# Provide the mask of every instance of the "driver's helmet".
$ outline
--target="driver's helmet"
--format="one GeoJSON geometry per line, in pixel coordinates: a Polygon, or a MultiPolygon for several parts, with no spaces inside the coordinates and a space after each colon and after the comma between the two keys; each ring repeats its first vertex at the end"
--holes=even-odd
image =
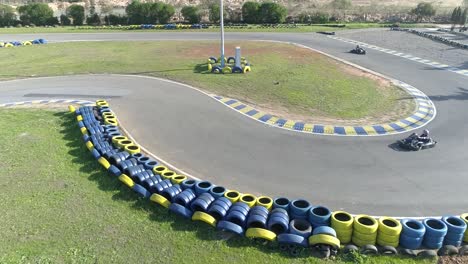
{"type": "Polygon", "coordinates": [[[424,128],[422,135],[427,136],[429,136],[429,130],[425,129],[424,128]]]}
{"type": "Polygon", "coordinates": [[[357,44],[356,49],[360,49],[360,46],[358,45],[357,44]]]}

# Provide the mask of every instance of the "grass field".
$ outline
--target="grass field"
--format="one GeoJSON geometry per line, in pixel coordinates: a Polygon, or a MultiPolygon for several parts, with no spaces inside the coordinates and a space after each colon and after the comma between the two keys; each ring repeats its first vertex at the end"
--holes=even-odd
{"type": "Polygon", "coordinates": [[[9,62],[8,67],[3,67],[0,78],[7,79],[27,77],[98,73],[114,73],[147,75],[166,78],[190,84],[213,93],[238,99],[270,112],[281,111],[277,114],[287,117],[292,116],[306,119],[311,117],[318,121],[322,118],[346,119],[344,122],[365,117],[367,121],[383,122],[404,116],[413,110],[413,99],[399,100],[408,95],[390,85],[386,86],[380,82],[361,75],[329,58],[299,47],[285,44],[275,44],[264,42],[253,42],[227,43],[226,50],[230,52],[226,55],[233,55],[234,45],[243,46],[243,53],[252,63],[253,72],[243,75],[224,75],[206,74],[206,61],[209,56],[218,53],[218,44],[214,42],[161,41],[157,42],[122,42],[96,42],[62,43],[4,49],[0,53],[0,61],[9,62]]]}
{"type": "Polygon", "coordinates": [[[81,136],[73,116],[56,110],[20,109],[0,109],[0,166],[2,170],[0,177],[0,203],[2,207],[0,218],[0,263],[293,263],[328,263],[427,264],[436,262],[397,257],[369,257],[358,263],[362,256],[351,258],[341,256],[335,261],[323,261],[310,256],[307,252],[297,258],[292,258],[279,251],[276,247],[258,245],[245,238],[220,239],[220,234],[210,227],[179,218],[147,200],[141,200],[129,189],[106,173],[91,156],[81,140],[81,136]]]}
{"type": "MultiPolygon", "coordinates": [[[[16,34],[39,33],[85,33],[108,32],[114,32],[118,31],[125,32],[197,32],[219,32],[219,27],[213,27],[208,29],[196,30],[191,29],[167,30],[158,30],[154,29],[150,30],[128,30],[124,28],[119,29],[118,27],[108,28],[110,27],[105,28],[101,27],[77,28],[69,26],[71,27],[52,27],[48,28],[42,27],[4,28],[0,28],[0,34],[16,34]]],[[[285,28],[263,28],[257,25],[252,25],[245,28],[232,28],[226,25],[225,30],[227,32],[306,32],[329,31],[337,31],[351,29],[378,28],[379,27],[389,26],[391,24],[367,23],[347,23],[345,28],[332,27],[320,25],[302,25],[297,27],[285,28]]],[[[430,24],[401,24],[402,27],[434,27],[430,24]]],[[[2,40],[5,41],[12,41],[10,40],[2,40]]]]}

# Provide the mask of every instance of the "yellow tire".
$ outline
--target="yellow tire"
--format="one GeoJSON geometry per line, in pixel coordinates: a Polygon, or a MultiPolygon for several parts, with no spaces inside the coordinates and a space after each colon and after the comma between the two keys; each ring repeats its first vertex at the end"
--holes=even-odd
{"type": "Polygon", "coordinates": [[[383,237],[379,235],[378,234],[377,241],[376,239],[378,245],[383,246],[390,246],[397,247],[399,244],[399,237],[383,237]]]}
{"type": "Polygon", "coordinates": [[[118,143],[116,143],[120,140],[128,140],[128,138],[124,136],[115,136],[113,137],[112,138],[112,143],[117,146],[118,146],[118,143]]]}
{"type": "Polygon", "coordinates": [[[100,103],[107,103],[107,101],[106,100],[98,99],[100,100],[96,100],[95,104],[96,102],[96,105],[100,103]]]}
{"type": "Polygon", "coordinates": [[[112,125],[117,126],[118,124],[117,120],[115,119],[105,119],[104,123],[107,125],[112,125]]]}
{"type": "Polygon", "coordinates": [[[377,238],[382,240],[385,241],[391,242],[395,241],[399,241],[400,237],[400,235],[393,236],[389,235],[379,232],[378,231],[377,238]]]}
{"type": "Polygon", "coordinates": [[[378,228],[378,222],[373,217],[365,215],[358,215],[354,217],[353,230],[363,234],[371,234],[376,232],[378,228]]]}
{"type": "Polygon", "coordinates": [[[254,195],[250,194],[242,194],[239,199],[240,201],[245,203],[246,204],[251,208],[251,207],[255,206],[256,201],[257,199],[254,195]]]}
{"type": "Polygon", "coordinates": [[[83,121],[83,119],[82,115],[77,115],[76,119],[77,119],[78,122],[83,121]]]}
{"type": "Polygon", "coordinates": [[[233,190],[228,190],[230,191],[225,192],[224,197],[225,197],[231,201],[233,203],[237,202],[240,198],[241,194],[237,191],[233,190]]]}
{"type": "Polygon", "coordinates": [[[358,246],[361,247],[365,245],[371,244],[369,245],[374,245],[376,244],[376,240],[362,240],[358,238],[356,238],[353,234],[352,241],[353,243],[358,246]]]}
{"type": "Polygon", "coordinates": [[[248,228],[245,234],[246,237],[253,238],[259,238],[264,239],[270,241],[275,241],[276,239],[276,234],[273,232],[269,230],[261,228],[248,228]]]}
{"type": "Polygon", "coordinates": [[[126,145],[124,148],[124,150],[131,154],[133,154],[140,153],[141,151],[140,147],[134,144],[130,144],[132,145],[126,145]]]}
{"type": "Polygon", "coordinates": [[[271,210],[273,203],[273,199],[267,196],[259,196],[256,201],[256,205],[262,206],[268,209],[269,210],[271,210]]]}
{"type": "Polygon", "coordinates": [[[228,66],[227,66],[223,68],[222,71],[224,74],[228,74],[232,73],[232,68],[228,66]]]}
{"type": "Polygon", "coordinates": [[[208,63],[208,67],[207,65],[208,71],[210,71],[211,73],[212,68],[213,68],[211,63],[208,63]]]}
{"type": "Polygon", "coordinates": [[[177,175],[175,172],[174,172],[170,170],[166,170],[164,173],[160,174],[161,176],[161,178],[166,179],[173,180],[171,179],[177,175]]]}
{"type": "Polygon", "coordinates": [[[24,46],[29,46],[33,44],[29,41],[24,41],[26,42],[22,42],[23,47],[24,46]]]}
{"type": "Polygon", "coordinates": [[[466,231],[464,236],[463,241],[468,243],[468,231],[466,231]]]}
{"type": "Polygon", "coordinates": [[[68,106],[69,112],[74,113],[76,112],[76,110],[74,106],[72,105],[70,105],[68,106]]]}
{"type": "Polygon", "coordinates": [[[351,242],[352,238],[352,234],[339,234],[337,231],[337,238],[340,240],[341,244],[347,244],[351,242]]]}
{"type": "Polygon", "coordinates": [[[169,207],[171,204],[172,203],[165,198],[165,197],[155,193],[150,196],[150,200],[166,208],[170,208],[169,207]]]}
{"type": "Polygon", "coordinates": [[[335,230],[339,229],[340,230],[352,230],[353,226],[353,218],[349,213],[342,211],[336,211],[332,213],[331,218],[331,227],[335,229],[335,230]]]}
{"type": "Polygon", "coordinates": [[[369,234],[365,234],[358,232],[360,231],[354,230],[352,236],[357,238],[361,240],[369,241],[376,240],[378,234],[376,232],[369,234]]]}
{"type": "Polygon", "coordinates": [[[465,221],[468,226],[468,213],[463,213],[465,214],[460,215],[460,218],[465,221]]]}
{"type": "Polygon", "coordinates": [[[245,66],[243,69],[243,73],[246,73],[251,71],[251,67],[249,66],[245,66]]]}
{"type": "Polygon", "coordinates": [[[102,115],[104,119],[115,119],[116,117],[113,113],[109,112],[104,112],[102,115]]]}
{"type": "Polygon", "coordinates": [[[106,170],[110,168],[111,164],[103,157],[100,157],[98,160],[98,161],[106,170]]]}
{"type": "Polygon", "coordinates": [[[85,144],[88,150],[91,151],[94,147],[93,143],[91,141],[87,141],[86,144],[85,144]]]}
{"type": "Polygon", "coordinates": [[[378,219],[378,232],[382,234],[385,234],[391,236],[399,236],[402,230],[402,227],[401,222],[393,218],[387,217],[382,217],[378,219]]]}
{"type": "Polygon", "coordinates": [[[200,211],[196,211],[192,216],[192,220],[195,221],[201,221],[206,223],[214,227],[216,227],[216,223],[217,223],[216,219],[212,216],[206,213],[200,211]]]}
{"type": "Polygon", "coordinates": [[[118,177],[120,181],[124,183],[124,184],[130,188],[132,188],[134,186],[134,182],[133,181],[130,177],[125,174],[122,174],[118,177]]]}
{"type": "Polygon", "coordinates": [[[87,131],[86,127],[82,127],[81,129],[80,127],[80,130],[83,135],[88,134],[87,131]]]}
{"type": "Polygon", "coordinates": [[[334,247],[335,248],[340,248],[340,240],[337,238],[329,235],[323,234],[316,234],[318,235],[313,235],[309,237],[309,243],[310,245],[323,244],[329,245],[334,247]]]}
{"type": "Polygon", "coordinates": [[[14,45],[10,43],[8,43],[3,46],[6,48],[14,47],[14,45]]]}
{"type": "Polygon", "coordinates": [[[123,148],[128,145],[132,145],[133,143],[132,141],[128,139],[123,139],[125,140],[119,140],[117,141],[117,145],[119,148],[123,148]]]}
{"type": "Polygon", "coordinates": [[[187,176],[183,175],[175,175],[175,176],[171,178],[171,182],[174,184],[178,184],[182,183],[185,180],[187,180],[187,176]]]}
{"type": "Polygon", "coordinates": [[[167,167],[163,166],[159,165],[161,166],[157,166],[153,168],[153,172],[158,175],[162,175],[165,172],[170,170],[167,167]]]}

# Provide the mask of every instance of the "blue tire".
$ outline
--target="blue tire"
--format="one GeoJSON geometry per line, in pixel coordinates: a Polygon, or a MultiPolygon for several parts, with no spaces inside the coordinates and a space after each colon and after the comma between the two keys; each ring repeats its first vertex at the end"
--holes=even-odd
{"type": "Polygon", "coordinates": [[[443,241],[441,242],[433,242],[427,241],[427,243],[424,239],[423,244],[423,245],[425,248],[432,249],[440,249],[443,245],[443,241]]]}
{"type": "Polygon", "coordinates": [[[233,223],[238,225],[242,227],[246,227],[246,223],[247,215],[240,211],[236,210],[230,210],[226,216],[225,219],[226,220],[233,223]]]}
{"type": "Polygon", "coordinates": [[[109,162],[114,165],[119,165],[120,163],[128,158],[129,158],[130,154],[128,152],[124,151],[117,153],[112,155],[109,159],[109,162]]]}
{"type": "Polygon", "coordinates": [[[419,221],[411,219],[405,219],[401,220],[402,230],[401,234],[406,236],[408,237],[421,238],[425,235],[426,230],[425,226],[419,221]]]}
{"type": "Polygon", "coordinates": [[[101,156],[99,152],[94,148],[92,148],[91,153],[92,155],[96,160],[100,158],[101,156]]]}
{"type": "Polygon", "coordinates": [[[307,201],[302,199],[298,199],[291,202],[290,206],[290,210],[291,214],[290,217],[294,219],[294,218],[303,219],[307,219],[308,213],[311,207],[310,203],[307,201]]]}
{"type": "Polygon", "coordinates": [[[227,63],[231,63],[231,60],[234,64],[236,60],[235,57],[228,57],[227,62],[227,63]]]}
{"type": "Polygon", "coordinates": [[[167,200],[172,202],[175,197],[180,193],[182,192],[182,190],[178,184],[174,184],[176,185],[170,186],[170,187],[163,190],[160,194],[167,199],[167,200]]]}
{"type": "Polygon", "coordinates": [[[447,230],[448,230],[447,226],[442,220],[430,218],[429,219],[425,219],[424,218],[423,223],[426,229],[425,237],[443,237],[447,234],[447,230]]]}
{"type": "Polygon", "coordinates": [[[134,154],[133,154],[129,157],[134,158],[137,160],[142,157],[145,156],[141,153],[136,153],[134,154]]]}
{"type": "Polygon", "coordinates": [[[111,147],[106,147],[101,150],[102,157],[103,156],[107,159],[108,159],[114,154],[118,153],[118,150],[114,149],[111,147]]]}
{"type": "Polygon", "coordinates": [[[292,234],[298,235],[307,238],[312,234],[312,227],[310,223],[307,220],[303,219],[294,219],[290,222],[289,227],[289,233],[292,234]]]}
{"type": "Polygon", "coordinates": [[[188,180],[184,180],[181,184],[181,188],[184,190],[186,189],[190,189],[194,190],[194,186],[198,182],[192,179],[186,179],[188,180]]]}
{"type": "Polygon", "coordinates": [[[248,219],[247,217],[246,227],[249,228],[259,228],[266,229],[267,219],[268,218],[263,215],[257,214],[249,214],[248,219]]]}
{"type": "Polygon", "coordinates": [[[144,164],[150,160],[150,158],[146,156],[141,156],[138,158],[137,159],[138,164],[142,164],[142,165],[144,164]]]}
{"type": "Polygon", "coordinates": [[[138,173],[133,177],[132,178],[135,182],[141,184],[146,180],[154,176],[154,173],[150,170],[146,170],[139,173],[138,173]]]}
{"type": "Polygon", "coordinates": [[[312,225],[314,228],[320,226],[330,226],[331,212],[328,208],[322,206],[318,206],[310,209],[309,214],[309,221],[312,225]]]}
{"type": "Polygon", "coordinates": [[[195,192],[197,195],[197,196],[202,194],[205,193],[210,192],[208,191],[212,188],[213,184],[207,181],[200,181],[202,182],[197,182],[195,185],[195,192]]]}
{"type": "Polygon", "coordinates": [[[163,180],[161,178],[159,175],[155,175],[155,176],[149,178],[145,180],[142,184],[142,185],[152,193],[154,193],[158,190],[156,190],[156,185],[163,180]]]}
{"type": "Polygon", "coordinates": [[[144,171],[145,169],[143,165],[135,165],[137,166],[128,167],[124,170],[125,174],[126,174],[132,178],[134,178],[136,174],[137,174],[144,171]]]}
{"type": "Polygon", "coordinates": [[[225,192],[226,192],[226,188],[225,188],[221,186],[213,186],[209,191],[210,195],[211,193],[213,197],[218,198],[223,197],[225,192]]]}
{"type": "Polygon", "coordinates": [[[410,237],[403,234],[399,236],[401,237],[400,238],[399,243],[402,248],[415,250],[421,247],[423,240],[423,238],[421,237],[410,237]]]}
{"type": "Polygon", "coordinates": [[[177,203],[185,207],[189,207],[191,203],[196,197],[196,196],[193,190],[191,189],[185,189],[174,198],[174,203],[177,203]]]}
{"type": "Polygon", "coordinates": [[[88,134],[84,134],[86,135],[83,135],[83,140],[85,143],[89,141],[90,139],[89,135],[88,134]]]}
{"type": "Polygon", "coordinates": [[[79,121],[78,124],[79,129],[80,128],[84,127],[84,125],[83,121],[79,121]]]}
{"type": "Polygon", "coordinates": [[[446,236],[443,238],[454,241],[463,240],[464,236],[464,233],[460,234],[452,233],[448,232],[446,236]]]}
{"type": "Polygon", "coordinates": [[[240,226],[231,222],[221,220],[223,221],[219,221],[217,225],[217,229],[223,231],[233,233],[237,235],[242,236],[244,232],[243,228],[240,226]]]}
{"type": "Polygon", "coordinates": [[[169,210],[174,213],[187,219],[191,219],[193,212],[189,209],[181,205],[176,203],[172,203],[169,207],[169,210]]]}
{"type": "Polygon", "coordinates": [[[213,57],[208,58],[213,62],[211,63],[217,63],[217,58],[213,57]]]}
{"type": "Polygon", "coordinates": [[[151,195],[151,193],[147,191],[144,187],[138,184],[134,184],[132,188],[140,197],[145,198],[149,198],[151,195]]]}
{"type": "Polygon", "coordinates": [[[452,240],[445,238],[443,242],[443,245],[451,245],[456,247],[460,247],[462,243],[462,239],[456,240],[452,240]]]}
{"type": "Polygon", "coordinates": [[[137,164],[137,160],[134,158],[130,158],[132,159],[128,159],[119,163],[118,166],[122,171],[124,171],[129,167],[136,166],[137,164]]]}
{"type": "Polygon", "coordinates": [[[241,67],[235,66],[234,68],[233,66],[232,73],[243,73],[243,69],[241,67]]]}
{"type": "Polygon", "coordinates": [[[324,234],[329,235],[335,237],[337,237],[336,231],[332,228],[327,226],[322,226],[315,228],[313,231],[313,235],[324,234]]]}
{"type": "Polygon", "coordinates": [[[272,214],[271,215],[268,220],[267,225],[267,227],[268,229],[276,234],[280,234],[285,233],[289,231],[289,218],[287,219],[280,215],[276,214],[277,215],[272,214]]]}
{"type": "Polygon", "coordinates": [[[144,167],[148,170],[154,170],[152,169],[160,164],[156,161],[154,160],[151,160],[147,161],[145,164],[144,162],[144,167]]]}
{"type": "Polygon", "coordinates": [[[108,170],[108,171],[112,176],[116,176],[117,177],[121,175],[122,173],[116,166],[112,165],[111,165],[108,170]]]}
{"type": "Polygon", "coordinates": [[[447,232],[453,234],[464,234],[467,229],[467,225],[464,220],[457,216],[446,216],[442,218],[442,220],[446,225],[448,229],[447,232]]]}
{"type": "Polygon", "coordinates": [[[293,234],[279,234],[277,237],[277,242],[280,244],[293,245],[305,247],[308,247],[308,241],[305,237],[293,234]]]}
{"type": "Polygon", "coordinates": [[[232,202],[228,199],[224,197],[223,197],[216,199],[210,206],[207,212],[211,215],[218,221],[224,218],[227,213],[232,205],[232,202]]]}
{"type": "Polygon", "coordinates": [[[211,194],[207,193],[203,193],[197,197],[191,204],[190,206],[193,212],[197,211],[206,212],[211,204],[215,199],[214,198],[211,194]]]}
{"type": "Polygon", "coordinates": [[[172,184],[170,180],[168,179],[164,179],[166,180],[163,180],[154,185],[153,188],[154,192],[160,194],[166,189],[172,186],[172,184]]]}
{"type": "Polygon", "coordinates": [[[275,198],[273,202],[273,208],[281,208],[285,210],[287,211],[285,212],[289,212],[289,210],[290,203],[289,199],[282,197],[278,198],[275,198]]]}
{"type": "Polygon", "coordinates": [[[230,211],[232,210],[236,210],[241,212],[242,213],[246,215],[249,213],[250,209],[250,207],[246,204],[243,202],[235,202],[230,209],[230,211]]]}

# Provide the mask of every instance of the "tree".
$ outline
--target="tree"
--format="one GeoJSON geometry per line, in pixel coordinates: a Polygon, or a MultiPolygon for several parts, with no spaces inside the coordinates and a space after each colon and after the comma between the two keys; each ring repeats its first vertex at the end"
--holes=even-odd
{"type": "MultiPolygon", "coordinates": [[[[468,12],[468,8],[465,8],[463,12],[461,14],[459,18],[459,21],[458,21],[460,25],[460,27],[463,27],[465,24],[467,20],[468,12]]],[[[461,29],[460,30],[461,32],[461,29]]]]}
{"type": "Polygon", "coordinates": [[[169,4],[161,3],[161,7],[159,9],[157,14],[158,20],[159,23],[164,24],[168,23],[173,15],[175,14],[175,10],[173,6],[169,4]]]}
{"type": "Polygon", "coordinates": [[[192,24],[199,23],[201,18],[200,12],[197,6],[184,6],[181,11],[182,15],[183,16],[185,20],[189,20],[187,21],[192,24]]]}
{"type": "Polygon", "coordinates": [[[423,18],[427,17],[429,18],[435,15],[436,11],[434,7],[433,7],[431,3],[426,3],[422,2],[417,5],[417,7],[411,10],[411,14],[416,15],[416,22],[420,22],[423,18]]]}
{"type": "Polygon", "coordinates": [[[7,5],[0,4],[0,26],[9,26],[13,25],[16,19],[16,15],[13,8],[11,6],[7,5]]]}
{"type": "Polygon", "coordinates": [[[138,1],[132,1],[126,8],[126,13],[129,19],[129,23],[132,24],[141,24],[143,23],[142,12],[142,4],[138,1]]]}
{"type": "Polygon", "coordinates": [[[42,26],[47,24],[48,20],[49,19],[53,17],[53,11],[47,4],[41,3],[34,3],[30,4],[18,7],[18,11],[20,15],[20,20],[25,24],[32,24],[42,26]]]}
{"type": "Polygon", "coordinates": [[[213,3],[208,6],[209,11],[209,18],[210,22],[215,23],[219,23],[220,19],[220,5],[217,3],[213,3]]]}
{"type": "Polygon", "coordinates": [[[86,22],[89,26],[90,25],[96,26],[101,25],[101,21],[100,16],[96,13],[94,13],[94,14],[86,18],[86,22]]]}
{"type": "Polygon", "coordinates": [[[78,26],[83,25],[83,24],[85,17],[84,8],[83,6],[74,4],[74,5],[69,6],[67,10],[67,15],[73,19],[73,25],[78,26]]]}
{"type": "Polygon", "coordinates": [[[71,25],[71,21],[66,15],[62,14],[60,17],[60,24],[63,26],[67,26],[71,25]]]}
{"type": "Polygon", "coordinates": [[[451,20],[452,25],[451,27],[451,31],[453,31],[455,27],[455,26],[460,20],[462,14],[461,9],[461,7],[455,7],[453,11],[451,17],[450,22],[451,20]]]}
{"type": "Polygon", "coordinates": [[[270,23],[274,24],[279,23],[283,23],[285,20],[287,13],[287,11],[285,7],[276,3],[267,2],[263,2],[265,3],[262,3],[259,9],[259,17],[262,23],[270,23]]]}
{"type": "Polygon", "coordinates": [[[254,24],[259,22],[258,16],[259,14],[260,4],[256,2],[245,2],[242,7],[242,14],[243,20],[245,23],[254,24]]]}

